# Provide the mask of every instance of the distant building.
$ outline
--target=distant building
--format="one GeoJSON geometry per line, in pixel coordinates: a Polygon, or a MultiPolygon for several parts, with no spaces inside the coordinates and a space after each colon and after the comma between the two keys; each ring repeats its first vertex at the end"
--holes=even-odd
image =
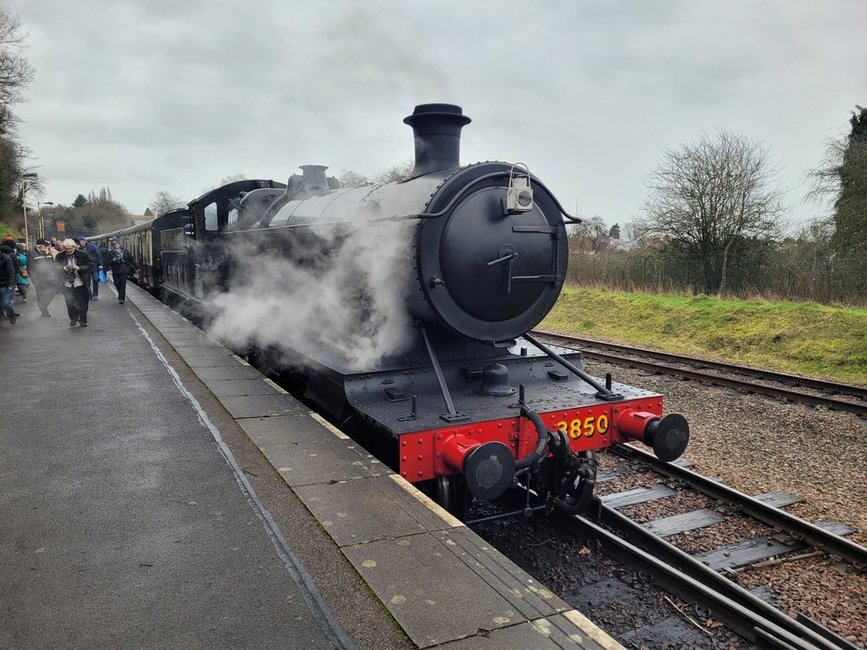
{"type": "Polygon", "coordinates": [[[613,238],[608,241],[608,250],[616,250],[629,251],[641,247],[641,243],[637,240],[631,240],[615,239],[613,238]]]}
{"type": "Polygon", "coordinates": [[[130,226],[137,226],[148,222],[152,220],[153,216],[149,214],[142,215],[130,215],[130,226]]]}
{"type": "Polygon", "coordinates": [[[45,233],[46,237],[49,237],[53,236],[59,239],[64,239],[72,236],[72,231],[70,221],[65,217],[61,215],[56,215],[52,218],[52,222],[50,231],[45,233]]]}
{"type": "Polygon", "coordinates": [[[623,251],[648,250],[662,250],[669,244],[669,238],[664,235],[653,235],[642,238],[629,240],[617,239],[609,239],[605,248],[610,251],[623,251]]]}

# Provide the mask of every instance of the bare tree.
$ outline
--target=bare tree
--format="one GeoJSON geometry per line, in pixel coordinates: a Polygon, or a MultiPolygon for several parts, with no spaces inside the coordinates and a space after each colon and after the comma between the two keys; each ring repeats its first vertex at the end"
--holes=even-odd
{"type": "Polygon", "coordinates": [[[597,215],[589,218],[584,218],[582,222],[571,227],[569,237],[570,247],[573,251],[590,252],[596,253],[607,248],[610,240],[609,233],[609,229],[603,219],[597,215]]]}
{"type": "Polygon", "coordinates": [[[377,174],[371,178],[353,170],[343,170],[338,180],[342,187],[360,187],[371,184],[381,184],[408,179],[414,167],[414,161],[408,160],[393,165],[377,174]]]}
{"type": "Polygon", "coordinates": [[[651,174],[648,183],[649,195],[644,204],[648,232],[664,236],[674,248],[690,253],[700,264],[704,292],[724,291],[726,272],[730,254],[749,245],[751,239],[765,240],[776,232],[784,212],[781,202],[782,193],[778,186],[778,170],[770,165],[768,150],[757,142],[720,129],[713,138],[705,135],[697,142],[665,150],[657,167],[651,174]]]}
{"type": "Polygon", "coordinates": [[[643,234],[644,224],[641,222],[635,222],[631,221],[624,224],[621,228],[621,239],[628,241],[639,240],[642,238],[643,234]]]}
{"type": "MultiPolygon", "coordinates": [[[[247,180],[247,177],[243,174],[239,173],[237,174],[233,174],[223,177],[218,184],[209,186],[202,189],[201,194],[205,194],[225,185],[238,181],[247,180]]],[[[182,200],[167,193],[165,195],[175,200],[178,204],[171,207],[167,211],[184,206],[185,205],[182,200]]],[[[157,212],[158,216],[165,212],[157,212]]],[[[158,197],[162,192],[157,192],[158,197]]],[[[153,209],[153,204],[150,205],[153,209]]]]}
{"type": "MultiPolygon", "coordinates": [[[[22,213],[24,199],[22,174],[31,171],[26,168],[26,160],[31,152],[22,145],[17,136],[16,129],[18,121],[10,106],[23,100],[23,91],[33,79],[34,71],[32,67],[22,54],[26,35],[21,33],[21,24],[18,17],[10,13],[6,9],[0,8],[0,214],[14,216],[22,213]]],[[[33,194],[38,194],[38,179],[27,183],[33,194]]]]}
{"type": "Polygon", "coordinates": [[[370,184],[371,182],[368,177],[352,170],[343,170],[338,179],[342,187],[350,188],[361,187],[370,184]]]}
{"type": "Polygon", "coordinates": [[[156,192],[153,200],[149,203],[149,207],[154,215],[158,217],[172,210],[185,207],[183,200],[163,190],[156,192]]]}
{"type": "Polygon", "coordinates": [[[22,101],[22,91],[33,80],[34,70],[22,53],[26,34],[22,34],[20,19],[6,10],[0,7],[0,103],[4,106],[22,101]]]}
{"type": "Polygon", "coordinates": [[[414,167],[414,160],[407,160],[394,165],[376,175],[373,180],[376,184],[405,180],[409,178],[414,167]]]}
{"type": "Polygon", "coordinates": [[[98,193],[91,190],[88,195],[86,205],[106,205],[115,203],[112,197],[110,189],[106,187],[101,187],[98,193]]]}

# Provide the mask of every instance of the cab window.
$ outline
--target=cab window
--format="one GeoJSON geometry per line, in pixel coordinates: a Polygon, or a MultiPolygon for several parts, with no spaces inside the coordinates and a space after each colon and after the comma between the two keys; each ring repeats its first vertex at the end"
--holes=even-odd
{"type": "Polygon", "coordinates": [[[218,231],[218,215],[216,202],[213,202],[204,208],[203,213],[204,215],[205,231],[218,231]]]}

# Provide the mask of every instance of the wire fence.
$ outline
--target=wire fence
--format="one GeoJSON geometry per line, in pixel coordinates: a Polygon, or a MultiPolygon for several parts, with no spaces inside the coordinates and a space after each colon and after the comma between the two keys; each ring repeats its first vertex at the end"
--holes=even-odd
{"type": "Polygon", "coordinates": [[[723,283],[721,259],[661,251],[604,251],[596,253],[571,252],[567,282],[573,285],[600,287],[625,291],[638,291],[663,294],[703,293],[735,298],[759,298],[861,306],[867,306],[867,253],[836,254],[792,249],[745,253],[730,256],[727,261],[723,283]]]}

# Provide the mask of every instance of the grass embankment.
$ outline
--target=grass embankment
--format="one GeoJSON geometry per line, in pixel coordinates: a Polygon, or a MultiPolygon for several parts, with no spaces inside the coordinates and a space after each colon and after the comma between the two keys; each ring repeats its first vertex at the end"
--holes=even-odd
{"type": "Polygon", "coordinates": [[[677,353],[712,358],[848,383],[867,384],[867,309],[838,307],[807,303],[725,300],[704,296],[666,296],[566,287],[551,313],[538,327],[571,334],[647,347],[677,353]]]}

